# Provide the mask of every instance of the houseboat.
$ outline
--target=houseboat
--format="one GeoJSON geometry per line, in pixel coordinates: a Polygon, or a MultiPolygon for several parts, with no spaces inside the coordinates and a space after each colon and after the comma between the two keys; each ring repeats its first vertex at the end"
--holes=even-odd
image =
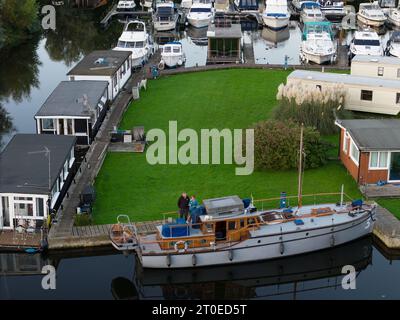
{"type": "Polygon", "coordinates": [[[182,66],[186,60],[186,59],[181,42],[176,41],[174,42],[169,42],[162,46],[161,51],[161,60],[159,65],[159,69],[164,69],[164,67],[166,67],[173,68],[178,66],[182,66]]]}
{"type": "Polygon", "coordinates": [[[387,18],[383,11],[379,6],[378,2],[376,1],[372,3],[360,3],[359,8],[359,12],[358,10],[357,17],[358,21],[365,25],[369,26],[378,27],[382,26],[386,22],[387,18]]]}
{"type": "Polygon", "coordinates": [[[147,32],[145,23],[141,21],[137,20],[132,20],[127,22],[122,33],[114,50],[123,51],[127,51],[131,52],[131,67],[135,68],[141,66],[148,60],[152,53],[153,49],[148,32],[147,32]]]}
{"type": "Polygon", "coordinates": [[[203,1],[199,2],[195,2],[193,3],[187,16],[187,19],[190,25],[197,28],[207,27],[213,18],[214,16],[214,11],[212,5],[212,3],[207,1],[203,1]]]}
{"type": "Polygon", "coordinates": [[[93,141],[107,112],[108,102],[108,81],[81,80],[82,81],[64,81],[60,83],[43,104],[35,116],[37,131],[38,134],[70,135],[77,137],[77,145],[88,145],[93,141]]]}
{"type": "Polygon", "coordinates": [[[264,25],[274,30],[279,30],[284,28],[288,26],[290,18],[290,13],[289,13],[286,0],[266,0],[266,7],[263,13],[262,17],[264,25]]]}
{"type": "Polygon", "coordinates": [[[302,9],[300,15],[300,19],[303,23],[310,22],[318,22],[326,20],[322,12],[319,4],[315,2],[304,2],[302,5],[302,9]]]}
{"type": "Polygon", "coordinates": [[[361,31],[356,31],[352,40],[351,39],[349,55],[353,58],[355,55],[359,55],[382,56],[383,54],[383,50],[380,38],[376,32],[370,29],[366,29],[361,31]]]}
{"type": "Polygon", "coordinates": [[[136,9],[136,4],[134,0],[119,0],[117,6],[117,11],[134,11],[135,7],[136,9]]]}
{"type": "Polygon", "coordinates": [[[400,58],[400,31],[394,31],[390,37],[390,38],[387,43],[386,51],[387,55],[389,55],[395,57],[400,58]]]}
{"type": "Polygon", "coordinates": [[[333,247],[350,242],[371,233],[375,219],[376,203],[366,204],[360,199],[347,204],[343,202],[343,191],[339,203],[302,206],[301,186],[302,182],[303,129],[302,127],[300,141],[298,206],[291,208],[287,207],[287,200],[282,196],[280,209],[271,210],[258,210],[254,205],[252,199],[241,199],[237,196],[233,196],[204,200],[203,205],[191,211],[190,220],[180,219],[159,225],[155,232],[147,235],[139,235],[133,227],[116,224],[110,228],[110,241],[117,250],[124,250],[129,246],[135,249],[143,268],[189,268],[207,266],[226,265],[292,256],[333,247]]]}
{"type": "Polygon", "coordinates": [[[108,99],[113,102],[131,76],[131,65],[132,61],[131,57],[132,53],[131,51],[111,50],[98,50],[92,52],[86,56],[71,70],[67,74],[70,81],[90,80],[101,81],[108,81],[108,99]]]}
{"type": "Polygon", "coordinates": [[[330,22],[305,22],[304,25],[304,29],[302,37],[302,41],[300,49],[300,56],[301,60],[307,63],[312,62],[317,64],[330,63],[334,61],[336,56],[336,48],[334,40],[334,36],[330,22]]]}
{"type": "Polygon", "coordinates": [[[156,3],[156,8],[152,18],[154,29],[157,31],[165,31],[172,30],[176,29],[177,22],[179,17],[177,10],[176,10],[174,2],[170,1],[164,1],[156,3]]]}

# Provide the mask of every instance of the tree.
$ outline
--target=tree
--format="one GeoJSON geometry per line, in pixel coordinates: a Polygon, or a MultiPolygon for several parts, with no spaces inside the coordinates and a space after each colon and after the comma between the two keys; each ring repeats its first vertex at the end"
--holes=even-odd
{"type": "Polygon", "coordinates": [[[36,0],[0,0],[0,20],[2,23],[2,28],[4,31],[4,36],[3,41],[4,45],[13,46],[25,41],[33,34],[39,31],[40,27],[38,13],[38,4],[36,0]]]}
{"type": "MultiPolygon", "coordinates": [[[[257,123],[254,128],[255,132],[255,168],[260,169],[287,170],[289,169],[298,168],[300,136],[300,126],[291,120],[285,121],[268,120],[257,123]]],[[[327,161],[327,154],[329,147],[328,143],[321,140],[319,132],[315,129],[311,127],[304,127],[304,146],[305,160],[304,164],[306,169],[319,167],[327,161]]]]}

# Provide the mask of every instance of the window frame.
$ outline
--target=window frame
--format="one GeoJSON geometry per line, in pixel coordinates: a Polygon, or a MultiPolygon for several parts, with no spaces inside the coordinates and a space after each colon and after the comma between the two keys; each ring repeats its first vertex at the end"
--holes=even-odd
{"type": "Polygon", "coordinates": [[[368,168],[370,170],[386,170],[388,169],[389,157],[389,152],[387,151],[371,151],[369,155],[369,159],[368,168]],[[372,166],[371,163],[372,157],[372,153],[376,153],[377,155],[377,166],[372,166]],[[386,154],[386,161],[385,166],[381,166],[381,156],[382,154],[386,154]]]}
{"type": "Polygon", "coordinates": [[[371,90],[361,90],[360,99],[360,100],[364,101],[368,101],[372,102],[373,100],[373,91],[371,90]],[[369,96],[369,92],[371,94],[371,98],[369,99],[365,99],[365,95],[368,93],[369,96]]]}
{"type": "Polygon", "coordinates": [[[360,152],[355,143],[351,138],[350,145],[350,157],[357,166],[359,165],[360,152]],[[357,150],[358,158],[357,160],[353,155],[353,150],[355,149],[357,150]]]}

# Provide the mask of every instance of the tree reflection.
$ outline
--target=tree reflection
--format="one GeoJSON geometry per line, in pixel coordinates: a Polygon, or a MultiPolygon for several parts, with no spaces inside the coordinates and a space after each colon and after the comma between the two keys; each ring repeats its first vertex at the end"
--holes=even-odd
{"type": "Polygon", "coordinates": [[[45,47],[50,57],[56,61],[64,61],[68,66],[80,60],[85,55],[96,49],[107,49],[113,46],[122,30],[123,26],[116,21],[106,30],[102,29],[98,23],[100,19],[101,13],[105,10],[101,8],[88,11],[74,8],[62,7],[57,7],[57,25],[56,30],[50,30],[46,31],[46,42],[45,47]]]}
{"type": "Polygon", "coordinates": [[[13,48],[3,48],[0,52],[0,100],[7,100],[11,98],[17,102],[19,102],[24,98],[29,97],[32,88],[38,88],[39,84],[39,67],[41,64],[37,52],[40,36],[38,35],[31,39],[30,41],[13,48]]]}

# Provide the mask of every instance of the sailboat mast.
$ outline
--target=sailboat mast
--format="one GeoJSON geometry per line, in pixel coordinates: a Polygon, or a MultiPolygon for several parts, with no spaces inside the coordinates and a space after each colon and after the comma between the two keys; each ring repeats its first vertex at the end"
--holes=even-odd
{"type": "Polygon", "coordinates": [[[302,205],[302,184],[303,158],[303,136],[304,126],[302,123],[301,127],[300,136],[300,148],[299,153],[300,151],[299,158],[299,166],[298,187],[298,207],[300,208],[302,205]]]}

